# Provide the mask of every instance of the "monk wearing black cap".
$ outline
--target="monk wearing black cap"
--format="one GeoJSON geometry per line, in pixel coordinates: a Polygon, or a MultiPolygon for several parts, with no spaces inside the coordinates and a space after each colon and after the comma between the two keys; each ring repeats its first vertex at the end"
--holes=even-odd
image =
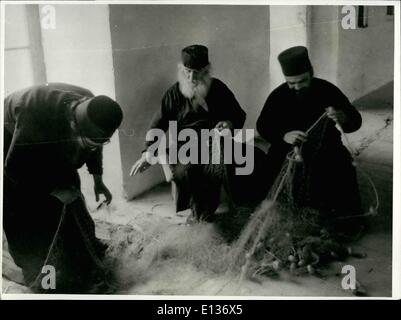
{"type": "MultiPolygon", "coordinates": [[[[178,81],[168,89],[163,98],[160,111],[155,115],[149,129],[160,129],[167,131],[170,121],[177,121],[177,131],[189,128],[198,132],[202,129],[241,129],[245,121],[246,115],[240,106],[234,95],[222,81],[210,75],[211,66],[208,55],[208,48],[202,45],[192,45],[181,49],[181,61],[178,65],[178,81]]],[[[221,185],[213,174],[206,173],[202,165],[181,164],[178,158],[178,163],[170,165],[177,190],[176,195],[176,211],[180,211],[191,208],[194,220],[207,220],[212,217],[219,204],[221,185]]],[[[150,166],[149,155],[147,150],[154,142],[148,141],[145,145],[145,149],[141,157],[132,167],[131,174],[136,174],[145,170],[150,166]]]]}
{"type": "Polygon", "coordinates": [[[313,70],[306,47],[298,46],[283,51],[278,57],[286,82],[282,84],[270,94],[257,121],[257,130],[271,145],[268,153],[270,174],[267,181],[271,186],[286,158],[287,153],[294,149],[299,152],[298,157],[303,160],[298,180],[294,178],[294,198],[299,206],[308,206],[319,210],[325,218],[329,219],[340,216],[357,215],[361,213],[361,206],[355,170],[349,151],[342,144],[340,131],[336,127],[341,127],[345,133],[350,133],[359,129],[362,121],[359,113],[351,104],[345,95],[334,85],[327,81],[314,77],[313,70]]]}
{"type": "Polygon", "coordinates": [[[3,227],[6,235],[10,252],[16,264],[22,268],[26,284],[36,291],[48,293],[63,292],[85,292],[97,276],[102,277],[103,268],[101,261],[105,248],[95,236],[94,223],[86,208],[84,198],[80,191],[80,181],[77,169],[85,164],[94,178],[94,189],[97,201],[102,193],[109,204],[112,199],[111,194],[102,181],[102,148],[119,126],[123,116],[120,106],[113,100],[105,96],[94,96],[90,91],[76,86],[59,83],[51,83],[21,90],[6,97],[4,113],[4,193],[3,227]],[[41,279],[47,274],[42,272],[45,265],[53,267],[57,275],[54,288],[44,287],[41,279]]]}

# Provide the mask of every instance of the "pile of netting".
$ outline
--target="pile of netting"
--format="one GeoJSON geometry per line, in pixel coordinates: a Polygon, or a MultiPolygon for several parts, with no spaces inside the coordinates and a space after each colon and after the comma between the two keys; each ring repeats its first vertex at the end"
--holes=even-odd
{"type": "MultiPolygon", "coordinates": [[[[233,206],[235,210],[217,218],[214,224],[175,225],[167,226],[163,223],[154,225],[152,230],[143,230],[130,226],[121,226],[112,231],[114,239],[109,249],[109,256],[114,261],[121,288],[142,284],[168,270],[181,270],[184,265],[210,276],[226,274],[232,279],[239,277],[239,281],[266,276],[278,276],[282,270],[288,270],[297,275],[308,274],[319,275],[321,269],[334,260],[343,260],[349,256],[364,257],[351,249],[349,242],[355,238],[343,237],[335,230],[331,230],[329,225],[322,223],[321,217],[318,211],[307,207],[297,206],[297,197],[308,197],[308,171],[304,169],[300,151],[294,148],[288,155],[275,182],[266,198],[257,208],[233,206]],[[238,229],[236,237],[228,242],[224,235],[224,231],[232,231],[234,227],[238,229]]],[[[322,146],[322,141],[329,119],[323,114],[308,131],[308,140],[317,149],[322,146]]],[[[223,186],[228,182],[226,165],[216,165],[211,165],[206,168],[223,186]]],[[[211,156],[215,159],[222,156],[220,140],[214,139],[211,156]]],[[[377,202],[367,210],[373,212],[377,210],[378,203],[374,185],[369,185],[368,189],[377,202]]]]}
{"type": "Polygon", "coordinates": [[[283,206],[278,205],[267,199],[252,216],[250,221],[233,247],[233,258],[231,268],[232,272],[241,274],[241,278],[253,278],[260,275],[265,276],[276,276],[280,270],[286,269],[297,274],[316,274],[318,268],[334,260],[342,260],[353,254],[351,248],[334,236],[319,223],[319,216],[316,211],[309,209],[303,209],[295,212],[283,206]]]}
{"type": "Polygon", "coordinates": [[[197,279],[201,278],[203,282],[209,279],[226,273],[232,259],[231,247],[220,234],[213,223],[200,223],[189,225],[168,225],[160,219],[153,222],[152,226],[145,230],[138,226],[130,225],[115,225],[110,227],[111,241],[108,251],[109,265],[113,268],[119,292],[128,293],[131,289],[146,285],[150,289],[149,294],[155,294],[167,291],[176,294],[182,293],[183,285],[175,291],[171,288],[178,285],[182,278],[186,278],[185,289],[190,293],[196,286],[197,279]]]}
{"type": "MultiPolygon", "coordinates": [[[[352,241],[357,239],[362,230],[351,235],[343,233],[331,225],[323,220],[318,210],[307,207],[296,205],[299,201],[308,198],[310,185],[308,178],[311,173],[304,165],[301,153],[302,146],[296,146],[288,155],[266,199],[250,216],[249,220],[243,229],[233,247],[233,258],[231,262],[230,270],[235,273],[240,274],[240,280],[260,276],[277,276],[280,270],[288,270],[296,274],[311,274],[318,275],[323,267],[333,261],[343,260],[350,256],[361,258],[364,254],[355,252],[350,245],[352,241]]],[[[324,114],[308,129],[308,140],[314,146],[312,151],[318,152],[323,142],[322,140],[329,120],[324,114]]],[[[353,225],[360,222],[356,219],[377,214],[378,200],[374,184],[361,169],[357,167],[358,175],[366,177],[364,192],[369,192],[375,203],[369,206],[365,214],[354,217],[353,225]]],[[[337,221],[345,220],[349,217],[339,217],[337,221]]],[[[346,137],[340,126],[339,129],[341,134],[346,137]]]]}

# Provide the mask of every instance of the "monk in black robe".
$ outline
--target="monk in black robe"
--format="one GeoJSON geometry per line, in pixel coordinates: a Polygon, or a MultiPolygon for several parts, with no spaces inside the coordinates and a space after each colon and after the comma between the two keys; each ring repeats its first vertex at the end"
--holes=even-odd
{"type": "Polygon", "coordinates": [[[122,112],[118,104],[106,96],[94,96],[89,90],[68,84],[51,83],[32,87],[13,93],[6,97],[4,107],[4,184],[3,225],[10,253],[16,263],[22,270],[26,284],[36,291],[48,293],[82,293],[89,289],[98,276],[103,277],[102,263],[105,247],[95,236],[95,225],[86,208],[84,198],[80,190],[79,168],[86,164],[89,172],[93,175],[96,201],[102,193],[109,204],[112,199],[112,195],[102,181],[102,148],[122,121],[122,112]],[[45,274],[43,266],[52,266],[57,274],[55,288],[43,288],[41,280],[45,274]]]}
{"type": "Polygon", "coordinates": [[[344,94],[336,86],[329,82],[313,76],[313,72],[306,47],[294,47],[284,51],[278,56],[286,81],[273,91],[269,96],[257,121],[257,129],[260,135],[270,143],[267,165],[269,170],[266,179],[267,185],[272,186],[280,171],[286,159],[288,153],[296,147],[300,150],[302,161],[293,181],[293,198],[297,207],[309,207],[317,209],[327,217],[335,217],[361,214],[361,204],[356,175],[356,171],[350,153],[342,143],[341,129],[346,133],[351,133],[359,129],[362,122],[360,113],[355,109],[344,94]]]}
{"type": "MultiPolygon", "coordinates": [[[[168,89],[163,98],[160,111],[154,116],[149,129],[157,129],[167,131],[172,120],[176,125],[176,130],[180,132],[185,129],[192,129],[197,133],[198,141],[191,141],[198,144],[199,155],[203,152],[209,152],[212,141],[201,141],[201,129],[207,129],[227,130],[242,129],[247,115],[242,109],[231,90],[221,81],[210,76],[210,65],[208,57],[208,49],[200,45],[194,45],[182,49],[182,61],[178,66],[178,82],[168,89]]],[[[177,189],[176,196],[176,211],[180,211],[191,208],[194,218],[206,220],[213,216],[219,204],[223,177],[219,176],[219,171],[227,169],[217,166],[201,164],[181,163],[179,158],[177,163],[169,163],[177,189]]],[[[147,141],[142,156],[132,167],[131,174],[136,174],[146,169],[151,165],[148,152],[154,141],[147,141]]],[[[173,149],[178,150],[185,142],[177,142],[173,149]]]]}

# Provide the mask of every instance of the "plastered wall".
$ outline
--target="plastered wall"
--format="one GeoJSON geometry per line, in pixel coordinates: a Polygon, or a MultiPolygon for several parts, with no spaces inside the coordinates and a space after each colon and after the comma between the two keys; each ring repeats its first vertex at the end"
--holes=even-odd
{"type": "Polygon", "coordinates": [[[165,91],[176,81],[177,63],[180,58],[180,52],[183,47],[196,43],[203,44],[209,47],[209,56],[215,76],[223,81],[229,86],[248,115],[245,127],[254,127],[267,93],[269,54],[268,6],[196,6],[192,5],[176,6],[162,6],[140,5],[133,6],[119,5],[110,5],[110,25],[115,76],[116,96],[125,108],[125,118],[120,135],[122,163],[123,167],[124,188],[128,198],[132,198],[160,182],[164,179],[160,166],[156,165],[143,174],[130,178],[128,174],[130,167],[140,156],[147,129],[152,116],[160,106],[161,99],[165,91]]]}

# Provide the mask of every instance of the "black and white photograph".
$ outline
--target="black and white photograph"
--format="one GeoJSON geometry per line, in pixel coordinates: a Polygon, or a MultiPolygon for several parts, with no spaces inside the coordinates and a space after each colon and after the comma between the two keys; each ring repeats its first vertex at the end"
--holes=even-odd
{"type": "MultiPolygon", "coordinates": [[[[1,222],[2,226],[1,295],[4,299],[62,298],[111,296],[132,299],[220,298],[233,299],[309,298],[332,299],[400,298],[400,217],[400,107],[400,3],[396,1],[263,1],[1,1],[1,103],[2,145],[1,222]]],[[[157,314],[177,315],[177,311],[166,305],[157,314]]],[[[240,305],[230,305],[233,314],[242,312],[240,305]]]]}

